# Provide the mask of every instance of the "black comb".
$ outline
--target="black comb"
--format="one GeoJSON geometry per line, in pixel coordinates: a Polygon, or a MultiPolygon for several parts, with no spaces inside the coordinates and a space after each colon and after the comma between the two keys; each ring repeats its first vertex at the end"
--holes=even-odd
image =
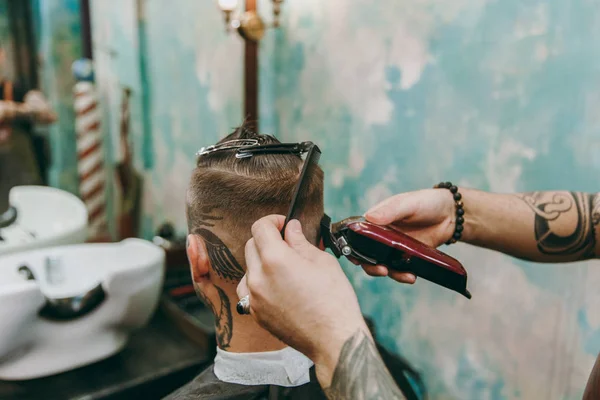
{"type": "Polygon", "coordinates": [[[320,161],[321,152],[318,146],[311,142],[304,142],[299,145],[301,145],[302,153],[306,152],[307,154],[298,182],[296,186],[284,225],[281,232],[283,238],[285,235],[285,230],[288,223],[293,219],[297,219],[298,210],[304,210],[304,205],[300,195],[306,191],[309,181],[308,176],[309,178],[320,161]]]}

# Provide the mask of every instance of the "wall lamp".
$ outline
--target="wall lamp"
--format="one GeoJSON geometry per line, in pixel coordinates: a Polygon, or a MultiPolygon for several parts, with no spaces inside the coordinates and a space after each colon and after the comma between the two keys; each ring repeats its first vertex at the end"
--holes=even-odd
{"type": "Polygon", "coordinates": [[[218,3],[223,13],[227,31],[230,32],[236,29],[243,38],[257,42],[261,40],[265,33],[266,29],[272,27],[277,29],[280,25],[281,6],[284,0],[273,0],[273,24],[268,27],[256,11],[246,11],[242,13],[237,11],[238,5],[238,0],[218,0],[218,3]]]}

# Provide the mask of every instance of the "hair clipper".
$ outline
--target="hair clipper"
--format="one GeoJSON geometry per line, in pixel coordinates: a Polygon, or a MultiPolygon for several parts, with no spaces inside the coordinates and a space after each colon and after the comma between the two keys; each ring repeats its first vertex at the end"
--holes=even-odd
{"type": "Polygon", "coordinates": [[[395,271],[408,272],[434,283],[459,293],[470,299],[471,295],[467,289],[467,272],[459,261],[405,234],[386,226],[377,225],[367,221],[364,217],[350,217],[332,224],[329,216],[325,215],[321,222],[321,233],[324,245],[332,251],[337,258],[344,256],[349,259],[353,259],[364,265],[382,265],[395,271]]]}

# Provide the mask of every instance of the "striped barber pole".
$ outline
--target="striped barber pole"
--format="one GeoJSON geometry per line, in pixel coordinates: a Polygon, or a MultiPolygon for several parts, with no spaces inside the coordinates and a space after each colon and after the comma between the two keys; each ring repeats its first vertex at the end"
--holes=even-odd
{"type": "Polygon", "coordinates": [[[76,121],[78,167],[80,196],[87,207],[89,218],[88,239],[92,241],[105,240],[108,236],[106,204],[106,175],[104,153],[102,143],[100,115],[94,84],[90,82],[81,81],[76,84],[74,89],[76,121]]]}

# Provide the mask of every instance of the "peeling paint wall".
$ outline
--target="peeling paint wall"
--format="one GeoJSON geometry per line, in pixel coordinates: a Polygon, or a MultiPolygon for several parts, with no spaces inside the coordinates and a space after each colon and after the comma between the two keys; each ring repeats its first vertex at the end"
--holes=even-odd
{"type": "Polygon", "coordinates": [[[49,183],[53,186],[74,193],[78,192],[77,162],[74,120],[73,97],[72,92],[75,82],[71,69],[72,63],[82,56],[81,41],[81,31],[79,7],[79,0],[32,0],[37,27],[38,49],[40,61],[39,75],[41,87],[48,100],[58,115],[58,122],[49,127],[51,154],[51,164],[49,172],[49,183]]]}
{"type": "MultiPolygon", "coordinates": [[[[261,88],[274,102],[261,105],[270,129],[288,140],[314,140],[322,147],[328,186],[326,197],[328,213],[338,218],[362,213],[379,200],[398,192],[430,187],[443,179],[486,190],[506,192],[561,189],[597,192],[600,169],[600,46],[600,9],[592,1],[490,1],[482,0],[440,1],[303,0],[286,2],[282,31],[270,34],[261,54],[264,74],[261,88]]],[[[374,316],[386,344],[414,362],[424,373],[433,399],[580,399],[595,357],[600,351],[600,269],[596,261],[565,266],[537,265],[518,261],[492,252],[459,245],[446,249],[466,265],[474,299],[469,301],[424,282],[406,288],[385,280],[369,278],[351,265],[347,267],[366,313],[374,316]]]]}
{"type": "MultiPolygon", "coordinates": [[[[337,218],[359,214],[377,201],[398,192],[429,187],[442,179],[481,189],[504,192],[559,189],[597,191],[600,168],[600,46],[600,12],[593,1],[489,0],[442,1],[286,0],[281,30],[269,32],[261,45],[260,98],[262,130],[288,141],[314,139],[323,150],[322,163],[327,173],[327,213],[337,218]]],[[[600,350],[600,267],[592,262],[564,266],[536,265],[464,245],[453,246],[446,250],[467,266],[473,299],[469,301],[423,281],[411,288],[368,277],[351,265],[344,265],[358,292],[364,311],[375,319],[384,343],[410,360],[424,372],[432,399],[580,399],[595,357],[600,350]]],[[[171,220],[184,232],[184,191],[198,148],[216,141],[242,120],[243,47],[238,37],[224,34],[221,15],[213,2],[190,0],[145,0],[145,14],[153,167],[145,172],[145,236],[164,220],[171,220]]],[[[96,43],[118,49],[116,59],[100,58],[96,61],[100,80],[138,84],[135,2],[114,0],[93,1],[94,32],[102,28],[107,36],[96,43]]],[[[135,149],[141,148],[144,140],[141,128],[135,128],[135,149]]],[[[270,11],[270,1],[259,2],[266,16],[270,11]]],[[[139,169],[143,169],[142,150],[136,150],[139,169]]]]}
{"type": "Polygon", "coordinates": [[[175,223],[180,230],[185,230],[184,193],[195,162],[194,154],[201,147],[212,143],[242,120],[243,44],[238,37],[225,35],[219,10],[212,2],[177,0],[175,8],[163,0],[94,0],[92,4],[93,29],[98,87],[102,94],[104,109],[104,124],[113,146],[111,150],[113,160],[118,153],[118,122],[120,99],[119,88],[125,85],[133,88],[132,142],[138,170],[144,177],[144,214],[142,226],[143,236],[150,239],[157,226],[167,221],[175,223]],[[145,99],[149,107],[150,130],[145,133],[142,124],[142,104],[145,99]],[[146,63],[148,86],[141,88],[140,59],[146,63]],[[146,46],[140,54],[139,28],[144,28],[146,46]]]}
{"type": "Polygon", "coordinates": [[[148,66],[151,88],[151,122],[155,165],[147,180],[148,186],[146,215],[153,220],[153,226],[172,220],[184,233],[186,229],[184,207],[185,193],[195,161],[195,153],[203,146],[213,144],[242,121],[243,44],[240,38],[225,33],[221,15],[213,1],[179,1],[165,14],[165,0],[147,0],[146,27],[148,34],[148,66]]]}

